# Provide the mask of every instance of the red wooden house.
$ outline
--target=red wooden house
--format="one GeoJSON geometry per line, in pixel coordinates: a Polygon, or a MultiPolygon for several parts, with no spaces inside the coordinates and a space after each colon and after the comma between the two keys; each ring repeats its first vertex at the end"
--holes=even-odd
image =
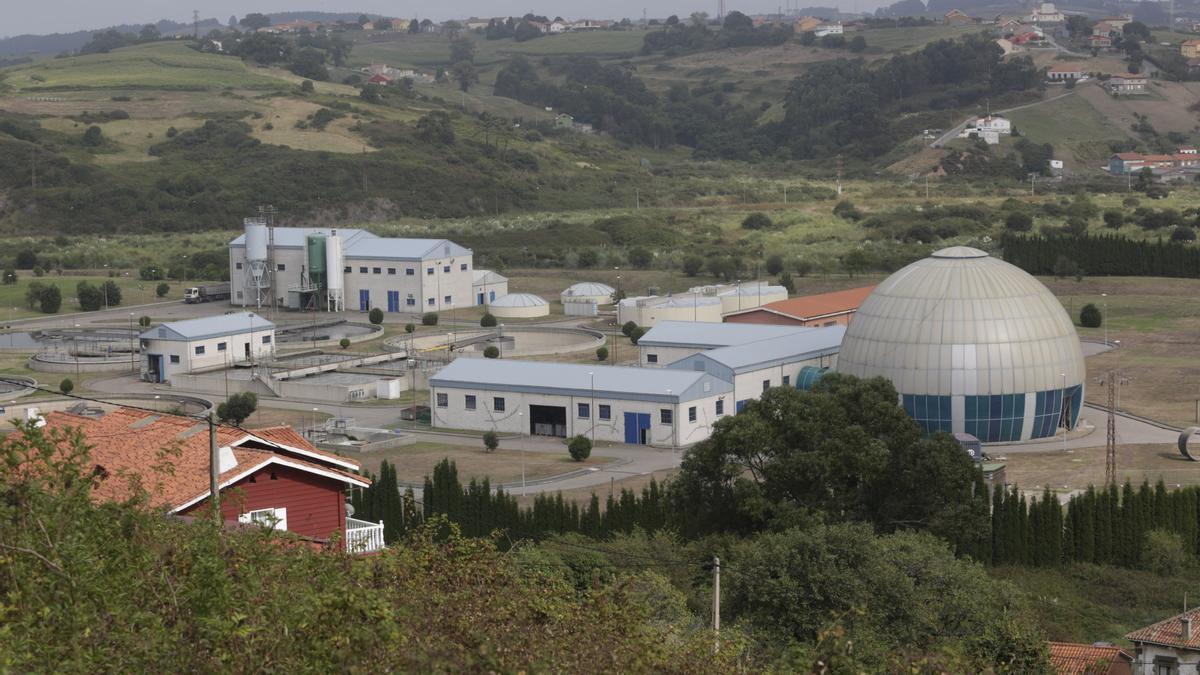
{"type": "MultiPolygon", "coordinates": [[[[370,486],[367,479],[355,473],[360,466],[352,460],[319,450],[288,426],[248,431],[222,425],[217,429],[220,506],[225,521],[233,523],[253,523],[288,531],[312,543],[323,544],[336,537],[347,550],[365,552],[382,548],[382,525],[353,520],[346,515],[346,488],[370,486]]],[[[150,505],[180,516],[195,516],[206,509],[210,495],[209,461],[210,441],[207,423],[197,419],[120,407],[97,418],[61,412],[49,413],[45,419],[49,428],[78,428],[90,450],[96,481],[92,498],[98,502],[124,500],[145,489],[150,505]]]]}

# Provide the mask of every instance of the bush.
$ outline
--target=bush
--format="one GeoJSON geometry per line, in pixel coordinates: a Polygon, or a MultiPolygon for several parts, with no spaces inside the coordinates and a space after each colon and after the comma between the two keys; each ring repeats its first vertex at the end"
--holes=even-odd
{"type": "Polygon", "coordinates": [[[415,330],[415,325],[412,323],[405,323],[404,329],[407,334],[412,334],[415,330]]]}
{"type": "Polygon", "coordinates": [[[863,218],[863,213],[856,208],[850,200],[842,200],[834,206],[832,213],[841,218],[855,222],[863,218]]]}
{"type": "Polygon", "coordinates": [[[306,80],[301,83],[300,88],[301,93],[313,93],[315,90],[314,84],[312,80],[306,80]]]}
{"type": "Polygon", "coordinates": [[[6,269],[3,273],[3,284],[8,285],[16,284],[18,280],[18,276],[14,269],[6,269]]]}
{"type": "Polygon", "coordinates": [[[1135,208],[1140,206],[1140,198],[1130,196],[1123,199],[1122,203],[1125,207],[1130,208],[1135,208]]]}
{"type": "Polygon", "coordinates": [[[642,247],[634,247],[628,251],[628,261],[635,267],[644,269],[650,266],[653,261],[653,254],[648,250],[642,247]]]}
{"type": "Polygon", "coordinates": [[[490,313],[486,313],[481,317],[480,324],[481,327],[493,327],[497,326],[498,322],[495,316],[490,313]]]}
{"type": "Polygon", "coordinates": [[[257,395],[251,392],[231,394],[226,401],[218,405],[216,412],[219,419],[224,422],[230,423],[236,426],[241,424],[257,409],[257,395]]]}
{"type": "Polygon", "coordinates": [[[39,266],[35,266],[32,270],[35,277],[41,277],[45,276],[45,270],[39,266]]]}
{"type": "Polygon", "coordinates": [[[69,394],[73,391],[74,387],[73,381],[69,378],[65,378],[60,382],[59,387],[60,391],[65,395],[69,394]]]}
{"type": "Polygon", "coordinates": [[[138,322],[139,326],[144,327],[149,327],[152,321],[150,316],[144,315],[138,318],[138,322]]]}
{"type": "Polygon", "coordinates": [[[648,331],[646,328],[638,326],[632,331],[629,336],[632,344],[637,345],[641,337],[645,335],[648,331]]]}
{"type": "Polygon", "coordinates": [[[38,300],[40,311],[49,314],[57,313],[61,307],[62,301],[61,292],[57,285],[51,284],[42,289],[38,300]]]}
{"type": "Polygon", "coordinates": [[[777,254],[773,254],[766,259],[765,264],[766,271],[770,275],[778,275],[784,270],[784,262],[782,256],[777,254]]]}
{"type": "Polygon", "coordinates": [[[438,325],[439,315],[435,312],[428,312],[423,314],[421,320],[422,325],[427,326],[434,326],[438,325]]]}
{"type": "Polygon", "coordinates": [[[494,345],[488,345],[484,350],[483,354],[485,358],[494,359],[498,358],[500,355],[499,349],[494,345]]]}
{"type": "Polygon", "coordinates": [[[84,144],[88,146],[95,147],[102,145],[104,142],[104,137],[101,128],[97,126],[90,126],[85,132],[82,138],[84,144]]]}
{"type": "Polygon", "coordinates": [[[599,255],[595,250],[589,249],[585,249],[580,251],[577,257],[577,267],[582,268],[591,268],[596,267],[599,263],[599,255]]]}
{"type": "Polygon", "coordinates": [[[600,347],[596,349],[596,357],[598,361],[602,362],[607,360],[609,356],[609,351],[607,347],[600,347]]]}
{"type": "Polygon", "coordinates": [[[796,290],[794,280],[791,274],[785,271],[780,274],[777,281],[778,285],[783,287],[790,294],[794,294],[796,290]]]}
{"type": "Polygon", "coordinates": [[[685,274],[690,277],[694,277],[702,271],[704,266],[704,259],[696,255],[688,255],[683,259],[682,268],[685,274]]]}
{"type": "Polygon", "coordinates": [[[1080,313],[1079,322],[1081,326],[1091,328],[1099,328],[1102,324],[1103,318],[1100,309],[1094,304],[1088,303],[1081,309],[1080,313]]]}
{"type": "Polygon", "coordinates": [[[741,223],[741,228],[749,230],[761,230],[773,227],[773,222],[766,214],[759,212],[755,212],[748,215],[741,223]]]}
{"type": "Polygon", "coordinates": [[[1016,232],[1027,232],[1032,230],[1033,224],[1033,219],[1028,213],[1020,212],[1014,212],[1005,217],[1005,226],[1008,230],[1016,232]]]}
{"type": "Polygon", "coordinates": [[[164,282],[157,285],[156,288],[156,296],[159,298],[163,298],[167,296],[170,290],[170,285],[164,282]]]}
{"type": "Polygon", "coordinates": [[[1180,225],[1182,226],[1176,226],[1171,235],[1171,240],[1178,242],[1191,242],[1196,241],[1197,237],[1194,229],[1188,226],[1180,225]]]}
{"type": "Polygon", "coordinates": [[[1125,222],[1125,216],[1121,211],[1114,209],[1104,210],[1103,219],[1105,226],[1111,229],[1118,229],[1122,227],[1125,222]]]}
{"type": "Polygon", "coordinates": [[[568,451],[573,460],[582,462],[589,457],[592,449],[592,444],[589,438],[581,434],[574,436],[568,440],[568,451]]]}
{"type": "Polygon", "coordinates": [[[1163,530],[1152,530],[1146,533],[1140,552],[1140,564],[1141,568],[1164,577],[1176,577],[1182,574],[1190,564],[1190,557],[1181,539],[1177,534],[1163,530]]]}
{"type": "Polygon", "coordinates": [[[622,334],[627,337],[630,337],[634,330],[638,328],[637,324],[633,321],[628,321],[622,326],[621,330],[622,334]]]}
{"type": "Polygon", "coordinates": [[[490,453],[495,451],[498,447],[499,441],[498,434],[494,431],[486,431],[482,436],[482,441],[486,452],[490,453]]]}
{"type": "Polygon", "coordinates": [[[1070,217],[1063,231],[1072,236],[1079,237],[1085,236],[1088,231],[1088,225],[1085,219],[1074,217],[1070,217]]]}
{"type": "Polygon", "coordinates": [[[347,349],[351,344],[350,338],[344,337],[339,340],[339,345],[343,350],[347,349]]]}
{"type": "Polygon", "coordinates": [[[383,323],[384,317],[384,313],[380,308],[376,307],[371,309],[368,315],[369,322],[374,325],[379,325],[383,323]]]}

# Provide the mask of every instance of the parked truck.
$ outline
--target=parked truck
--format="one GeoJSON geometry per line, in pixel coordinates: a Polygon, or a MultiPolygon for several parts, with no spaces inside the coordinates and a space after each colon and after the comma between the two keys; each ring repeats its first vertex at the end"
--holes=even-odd
{"type": "Polygon", "coordinates": [[[185,303],[191,304],[222,300],[228,300],[231,296],[231,288],[229,283],[224,283],[187,288],[185,292],[184,297],[185,303]]]}

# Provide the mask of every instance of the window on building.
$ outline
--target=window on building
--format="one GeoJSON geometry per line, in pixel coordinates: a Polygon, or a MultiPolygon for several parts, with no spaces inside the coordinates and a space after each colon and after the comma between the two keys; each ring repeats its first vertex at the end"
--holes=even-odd
{"type": "Polygon", "coordinates": [[[406,298],[406,306],[415,306],[416,304],[415,298],[410,295],[406,298]]]}
{"type": "Polygon", "coordinates": [[[585,419],[590,419],[590,405],[587,403],[577,403],[578,411],[577,417],[585,419]]]}
{"type": "Polygon", "coordinates": [[[368,268],[364,266],[360,266],[359,269],[359,273],[362,274],[367,274],[368,272],[368,268]]]}
{"type": "Polygon", "coordinates": [[[221,342],[217,344],[217,348],[219,352],[223,352],[227,350],[227,343],[225,342],[221,342]]]}
{"type": "Polygon", "coordinates": [[[201,345],[200,346],[196,346],[194,350],[195,355],[204,355],[205,353],[205,346],[201,345]]]}
{"type": "Polygon", "coordinates": [[[823,324],[824,327],[828,327],[837,325],[837,321],[828,321],[823,324]]]}
{"type": "Polygon", "coordinates": [[[467,271],[468,269],[468,264],[466,263],[461,263],[460,266],[460,270],[463,271],[467,271]]]}
{"type": "Polygon", "coordinates": [[[286,265],[282,263],[278,263],[280,264],[277,264],[277,271],[281,272],[286,270],[286,265]]]}
{"type": "Polygon", "coordinates": [[[476,410],[477,400],[475,395],[465,395],[465,410],[476,410]]]}
{"type": "Polygon", "coordinates": [[[239,522],[250,524],[254,524],[273,529],[287,531],[287,509],[283,507],[280,508],[274,508],[262,509],[250,511],[239,516],[239,522]]]}
{"type": "Polygon", "coordinates": [[[604,404],[600,404],[598,407],[598,415],[599,419],[604,420],[611,420],[611,409],[610,405],[604,404]]]}
{"type": "Polygon", "coordinates": [[[239,301],[243,298],[243,292],[241,291],[237,291],[236,293],[236,297],[239,301]]]}
{"type": "Polygon", "coordinates": [[[688,422],[695,422],[697,419],[697,406],[691,406],[688,410],[688,422]]]}
{"type": "Polygon", "coordinates": [[[665,425],[669,425],[673,424],[673,411],[670,409],[660,409],[660,422],[665,425]]]}
{"type": "Polygon", "coordinates": [[[345,266],[344,269],[344,273],[347,274],[351,274],[352,272],[352,267],[350,266],[345,266]]]}
{"type": "Polygon", "coordinates": [[[790,377],[789,375],[785,375],[783,376],[782,377],[782,385],[786,387],[790,385],[790,377]]]}
{"type": "Polygon", "coordinates": [[[658,363],[658,354],[647,354],[647,363],[658,363]]]}
{"type": "Polygon", "coordinates": [[[451,305],[453,304],[452,297],[451,295],[448,295],[444,296],[444,303],[447,305],[451,305]]]}
{"type": "Polygon", "coordinates": [[[430,306],[434,306],[435,304],[435,298],[428,298],[427,301],[427,305],[430,306]]]}
{"type": "Polygon", "coordinates": [[[388,275],[396,275],[397,273],[397,269],[395,268],[388,268],[387,271],[388,275]]]}
{"type": "Polygon", "coordinates": [[[493,410],[497,412],[501,412],[505,411],[505,399],[502,397],[494,397],[493,404],[493,410]]]}
{"type": "Polygon", "coordinates": [[[435,268],[433,267],[428,267],[427,270],[427,275],[433,275],[434,273],[435,268]]]}
{"type": "Polygon", "coordinates": [[[724,403],[723,399],[718,399],[715,404],[715,415],[720,416],[724,414],[724,403]]]}
{"type": "Polygon", "coordinates": [[[261,340],[262,344],[271,344],[272,340],[272,336],[270,335],[264,335],[261,340]]]}
{"type": "Polygon", "coordinates": [[[178,355],[170,355],[170,363],[175,364],[179,364],[180,362],[180,356],[178,355]]]}
{"type": "Polygon", "coordinates": [[[443,273],[450,273],[451,269],[450,265],[444,265],[443,268],[443,273]]]}
{"type": "Polygon", "coordinates": [[[241,269],[243,268],[243,264],[242,262],[239,262],[235,263],[235,268],[240,270],[241,269]]]}
{"type": "Polygon", "coordinates": [[[382,268],[378,267],[374,267],[372,270],[373,274],[377,275],[382,274],[382,268]]]}
{"type": "Polygon", "coordinates": [[[415,274],[415,268],[406,268],[405,272],[407,276],[414,276],[415,274]]]}
{"type": "Polygon", "coordinates": [[[437,393],[436,398],[436,403],[437,407],[442,408],[448,407],[448,394],[444,393],[437,393]]]}
{"type": "Polygon", "coordinates": [[[766,392],[770,387],[770,380],[768,379],[762,381],[762,388],[763,392],[766,392]]]}

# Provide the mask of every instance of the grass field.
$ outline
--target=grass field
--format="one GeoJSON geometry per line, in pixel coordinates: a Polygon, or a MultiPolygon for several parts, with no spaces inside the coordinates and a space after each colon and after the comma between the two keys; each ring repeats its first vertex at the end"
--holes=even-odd
{"type": "MultiPolygon", "coordinates": [[[[1023,491],[1041,492],[1046,486],[1057,493],[1085,489],[1090,485],[1103,485],[1105,480],[1105,447],[1069,450],[1067,456],[1056,444],[1049,444],[1046,452],[1004,454],[1002,449],[994,449],[991,454],[1005,457],[1005,476],[1008,483],[1017,486],[1023,491]]],[[[1171,444],[1119,445],[1117,458],[1118,482],[1123,483],[1127,480],[1138,486],[1145,480],[1152,485],[1161,479],[1171,487],[1200,485],[1200,463],[1191,462],[1182,457],[1171,444]]],[[[1103,418],[1090,420],[1100,427],[1094,432],[1096,443],[1104,440],[1103,418]]]]}
{"type": "Polygon", "coordinates": [[[172,90],[241,88],[250,89],[282,89],[288,84],[271,77],[250,73],[239,58],[198,53],[181,43],[159,42],[114,50],[110,53],[47,60],[8,69],[5,83],[24,93],[77,89],[149,89],[172,90]]]}
{"type": "MultiPolygon", "coordinates": [[[[117,283],[122,293],[121,306],[130,306],[155,302],[163,300],[181,300],[185,284],[178,282],[169,282],[172,290],[165,299],[156,298],[155,291],[158,282],[143,281],[135,277],[74,276],[69,274],[61,276],[49,275],[39,278],[29,274],[22,274],[16,284],[0,285],[0,316],[5,319],[35,317],[49,318],[55,316],[43,314],[35,310],[30,310],[25,300],[25,293],[30,283],[34,281],[58,286],[63,298],[60,314],[64,314],[81,311],[75,300],[76,287],[79,282],[86,281],[98,286],[111,279],[117,283]]],[[[195,281],[186,285],[195,285],[195,281]]]]}
{"type": "Polygon", "coordinates": [[[454,445],[432,442],[418,442],[407,446],[363,454],[356,457],[368,471],[377,472],[382,461],[386,460],[396,465],[397,477],[401,482],[420,483],[426,475],[432,475],[434,467],[445,458],[456,462],[459,478],[464,484],[472,478],[481,479],[487,476],[493,485],[520,482],[523,462],[526,481],[565,473],[589,466],[599,466],[606,462],[605,458],[593,457],[584,462],[577,462],[571,459],[564,446],[561,454],[500,449],[490,453],[485,453],[481,442],[473,446],[454,445]]]}
{"type": "MultiPolygon", "coordinates": [[[[1093,170],[1102,163],[1110,153],[1106,141],[1111,140],[1128,140],[1129,132],[1117,126],[1094,108],[1084,96],[1073,94],[1064,98],[1023,110],[1012,112],[1009,116],[1022,135],[1037,143],[1051,143],[1056,149],[1055,157],[1067,161],[1069,168],[1076,171],[1093,170]]],[[[1081,85],[1080,89],[1089,86],[1081,85]]]]}
{"type": "Polygon", "coordinates": [[[301,122],[321,108],[318,104],[299,99],[279,97],[271,100],[262,120],[254,120],[254,136],[265,143],[280,145],[302,150],[347,153],[358,153],[374,151],[367,141],[349,130],[355,121],[348,116],[333,121],[324,130],[296,128],[296,123],[301,122]],[[272,125],[271,130],[264,127],[268,122],[272,125]]]}
{"type": "MultiPolygon", "coordinates": [[[[589,33],[554,35],[519,43],[511,39],[488,40],[476,35],[467,36],[475,42],[477,53],[474,61],[480,66],[490,66],[504,61],[513,54],[524,54],[533,57],[583,54],[600,58],[614,58],[636,55],[642,46],[644,34],[641,30],[626,31],[601,31],[589,33]]],[[[350,58],[350,65],[359,66],[382,62],[394,66],[403,65],[428,68],[449,65],[449,38],[441,35],[397,35],[393,41],[356,43],[350,58]]]]}
{"type": "Polygon", "coordinates": [[[866,40],[871,50],[896,51],[915,49],[919,48],[930,42],[942,39],[953,39],[973,33],[980,32],[980,28],[971,26],[961,27],[936,25],[904,28],[890,28],[869,30],[860,33],[866,40]]]}

